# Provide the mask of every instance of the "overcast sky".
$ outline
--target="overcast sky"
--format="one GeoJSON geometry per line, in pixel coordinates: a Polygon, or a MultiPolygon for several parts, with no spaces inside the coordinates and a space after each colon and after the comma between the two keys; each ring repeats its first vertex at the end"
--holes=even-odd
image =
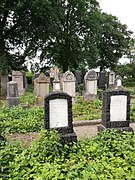
{"type": "MultiPolygon", "coordinates": [[[[120,20],[122,24],[126,24],[128,26],[128,30],[134,31],[133,32],[134,38],[135,36],[135,0],[98,0],[99,4],[100,2],[100,7],[104,13],[105,12],[106,12],[113,15],[117,16],[119,20],[120,20]]],[[[126,58],[122,58],[118,61],[123,64],[124,63],[130,62],[128,61],[130,60],[126,58]]]]}
{"type": "Polygon", "coordinates": [[[98,0],[100,4],[100,8],[105,12],[109,13],[118,17],[118,18],[121,22],[122,24],[126,24],[128,26],[128,30],[130,30],[134,32],[134,36],[135,34],[135,0],[98,0]]]}

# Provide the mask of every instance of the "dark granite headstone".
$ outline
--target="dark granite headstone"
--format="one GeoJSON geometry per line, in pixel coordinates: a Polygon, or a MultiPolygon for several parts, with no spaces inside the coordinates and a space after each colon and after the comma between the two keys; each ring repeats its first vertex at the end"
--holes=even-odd
{"type": "Polygon", "coordinates": [[[99,73],[98,82],[98,88],[105,90],[105,86],[106,82],[105,72],[101,72],[99,73]]]}
{"type": "Polygon", "coordinates": [[[75,133],[74,134],[72,119],[72,97],[66,93],[57,91],[51,93],[45,97],[45,105],[44,103],[45,110],[44,127],[48,130],[53,129],[58,130],[58,131],[61,135],[61,142],[62,144],[72,142],[77,141],[77,137],[75,133]]]}
{"type": "Polygon", "coordinates": [[[107,90],[103,92],[103,99],[102,116],[102,120],[101,124],[98,128],[99,133],[100,132],[106,129],[109,129],[114,128],[121,131],[124,130],[133,132],[133,130],[130,126],[129,128],[130,118],[130,94],[128,91],[120,90],[107,90]]]}

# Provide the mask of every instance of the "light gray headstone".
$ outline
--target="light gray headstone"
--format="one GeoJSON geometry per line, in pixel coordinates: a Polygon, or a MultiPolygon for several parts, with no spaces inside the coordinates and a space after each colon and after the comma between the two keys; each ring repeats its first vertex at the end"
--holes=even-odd
{"type": "Polygon", "coordinates": [[[63,75],[63,92],[65,92],[69,94],[72,98],[72,101],[75,102],[75,83],[76,79],[73,73],[69,71],[66,71],[63,75]]]}
{"type": "Polygon", "coordinates": [[[88,100],[93,99],[95,99],[97,96],[97,73],[93,70],[89,70],[86,74],[84,78],[85,85],[85,89],[84,98],[88,100]]]}
{"type": "Polygon", "coordinates": [[[18,94],[18,83],[14,81],[9,81],[11,82],[7,83],[7,97],[6,100],[8,109],[9,108],[15,106],[17,106],[20,102],[20,100],[18,94]]]}
{"type": "Polygon", "coordinates": [[[24,95],[25,92],[24,83],[23,75],[21,71],[13,71],[12,74],[12,81],[14,81],[18,83],[18,90],[19,96],[24,95]]]}

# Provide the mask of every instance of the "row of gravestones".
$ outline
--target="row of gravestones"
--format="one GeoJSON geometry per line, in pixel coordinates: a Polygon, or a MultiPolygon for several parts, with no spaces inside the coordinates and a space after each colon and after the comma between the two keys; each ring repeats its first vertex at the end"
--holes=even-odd
{"type": "MultiPolygon", "coordinates": [[[[64,92],[62,92],[54,91],[46,96],[45,99],[45,105],[44,103],[45,112],[44,127],[49,130],[54,129],[58,130],[61,134],[61,141],[62,143],[73,142],[77,140],[77,137],[73,129],[72,116],[72,97],[68,94],[64,92]]],[[[98,128],[99,133],[105,129],[115,128],[119,130],[124,130],[133,132],[133,128],[129,127],[130,119],[130,93],[121,89],[117,88],[118,89],[110,89],[103,92],[103,103],[102,116],[102,120],[101,124],[98,128]]],[[[16,81],[13,86],[12,80],[8,85],[8,87],[10,90],[8,95],[11,101],[19,102],[17,88],[18,88],[18,84],[16,81]]],[[[92,80],[94,81],[96,80],[94,71],[90,71],[86,74],[85,78],[86,84],[88,83],[88,87],[96,83],[92,81],[92,84],[90,84],[86,81],[92,80]]],[[[65,73],[68,75],[68,80],[71,80],[70,72],[69,71],[65,73]]],[[[118,85],[122,85],[120,81],[118,81],[118,85]]],[[[41,78],[43,81],[44,79],[41,78]]],[[[41,83],[42,85],[42,80],[41,83]]],[[[41,89],[43,88],[42,86],[41,89]]]]}
{"type": "MultiPolygon", "coordinates": [[[[84,84],[85,90],[83,94],[84,98],[88,100],[95,99],[97,98],[97,84],[100,84],[100,87],[105,87],[105,74],[100,73],[99,77],[99,81],[98,82],[98,77],[96,72],[93,70],[91,70],[87,72],[84,77],[84,84]]],[[[54,77],[53,84],[53,91],[58,91],[62,90],[62,91],[67,93],[72,97],[72,101],[75,102],[76,91],[75,88],[76,79],[73,73],[69,71],[67,71],[60,77],[60,81],[57,73],[56,72],[54,77]]],[[[41,104],[43,105],[44,96],[48,94],[49,92],[50,77],[43,74],[39,75],[34,81],[34,93],[36,97],[36,102],[37,104],[41,104]]],[[[117,88],[122,86],[122,78],[119,76],[118,75],[115,79],[115,73],[113,72],[112,71],[109,75],[109,87],[112,88],[117,88]]]]}

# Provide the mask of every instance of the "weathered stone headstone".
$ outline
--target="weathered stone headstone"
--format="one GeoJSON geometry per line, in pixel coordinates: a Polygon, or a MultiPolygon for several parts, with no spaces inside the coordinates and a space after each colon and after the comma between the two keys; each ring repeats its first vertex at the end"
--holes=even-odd
{"type": "Polygon", "coordinates": [[[99,73],[98,82],[98,88],[105,90],[106,84],[106,79],[105,72],[101,72],[99,73]]]}
{"type": "Polygon", "coordinates": [[[35,89],[36,99],[36,103],[40,105],[43,105],[44,103],[44,98],[49,92],[49,87],[50,79],[43,74],[40,74],[39,78],[36,78],[34,81],[35,84],[33,85],[37,86],[33,89],[35,89]]]}
{"type": "Polygon", "coordinates": [[[45,114],[44,125],[45,129],[49,130],[52,129],[58,130],[59,133],[61,133],[61,142],[64,143],[72,142],[77,141],[77,137],[75,133],[74,133],[72,121],[72,97],[66,93],[62,92],[56,92],[56,91],[51,93],[45,97],[45,114]]]}
{"type": "Polygon", "coordinates": [[[122,77],[119,75],[117,75],[115,80],[115,84],[116,88],[121,88],[122,86],[122,77]]]}
{"type": "Polygon", "coordinates": [[[60,91],[60,81],[58,76],[59,70],[57,66],[55,66],[54,70],[54,74],[53,87],[53,91],[60,91]]]}
{"type": "Polygon", "coordinates": [[[12,81],[14,81],[18,83],[18,90],[19,96],[24,95],[25,92],[24,85],[23,75],[22,72],[18,71],[13,71],[12,74],[12,81]]]}
{"type": "Polygon", "coordinates": [[[130,126],[129,128],[130,118],[130,94],[128,91],[120,90],[107,90],[103,92],[103,102],[102,115],[102,119],[101,126],[98,127],[98,131],[100,131],[100,132],[106,129],[109,129],[114,128],[120,130],[124,130],[133,132],[133,130],[130,126]]]}
{"type": "Polygon", "coordinates": [[[1,86],[1,92],[0,90],[1,94],[2,95],[6,95],[7,93],[7,83],[9,82],[8,75],[7,74],[3,75],[1,74],[0,78],[1,78],[0,82],[1,82],[0,88],[1,86]]]}
{"type": "Polygon", "coordinates": [[[109,74],[109,86],[110,88],[114,88],[115,86],[115,72],[113,71],[112,70],[109,74]]]}
{"type": "Polygon", "coordinates": [[[6,101],[8,109],[9,108],[15,106],[17,106],[20,102],[19,96],[18,93],[18,83],[14,81],[11,81],[7,83],[7,96],[6,101]]]}
{"type": "Polygon", "coordinates": [[[92,99],[96,99],[97,97],[97,73],[93,70],[89,70],[86,74],[84,78],[85,86],[84,99],[91,100],[92,99]]]}
{"type": "Polygon", "coordinates": [[[69,71],[66,71],[63,75],[63,92],[65,92],[69,94],[72,98],[72,101],[75,102],[75,83],[76,79],[73,73],[69,71]]]}

